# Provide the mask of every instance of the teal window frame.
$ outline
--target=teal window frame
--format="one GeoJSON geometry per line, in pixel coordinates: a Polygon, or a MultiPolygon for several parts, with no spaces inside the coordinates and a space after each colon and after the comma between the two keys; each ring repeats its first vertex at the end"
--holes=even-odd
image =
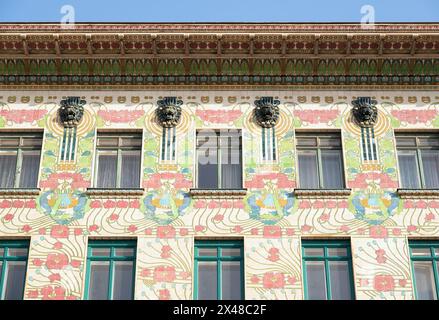
{"type": "Polygon", "coordinates": [[[439,250],[439,241],[429,241],[409,240],[410,261],[412,278],[414,291],[416,300],[418,296],[416,284],[416,279],[414,269],[414,261],[431,261],[433,268],[433,273],[435,282],[436,296],[439,300],[439,269],[435,262],[439,262],[439,251],[435,254],[435,249],[439,250]],[[430,257],[424,256],[412,256],[412,248],[419,248],[430,249],[430,257]]]}
{"type": "MultiPolygon", "coordinates": [[[[209,188],[213,190],[241,189],[243,185],[243,176],[242,172],[243,168],[243,143],[242,136],[243,138],[243,133],[242,129],[226,128],[220,129],[196,129],[196,158],[197,164],[196,168],[197,172],[197,178],[196,180],[197,188],[199,188],[201,175],[199,173],[199,157],[200,149],[204,151],[204,149],[199,146],[199,139],[207,136],[203,134],[203,130],[208,130],[208,132],[215,132],[216,146],[216,160],[217,170],[216,174],[218,183],[216,188],[209,188]],[[228,135],[227,134],[223,136],[221,134],[222,131],[228,131],[231,130],[236,130],[239,134],[239,158],[241,173],[241,179],[238,186],[234,188],[227,188],[223,187],[222,176],[222,150],[225,149],[221,147],[221,139],[228,135]]],[[[212,137],[214,135],[206,135],[212,137]]],[[[231,147],[229,144],[229,150],[229,151],[231,147]]]]}
{"type": "MultiPolygon", "coordinates": [[[[318,187],[312,189],[316,189],[320,190],[325,189],[329,189],[324,184],[323,166],[322,155],[322,150],[338,151],[340,156],[340,169],[341,175],[340,177],[341,185],[338,189],[342,189],[346,188],[345,175],[344,162],[342,144],[341,133],[339,132],[318,133],[313,131],[314,132],[297,132],[296,135],[297,166],[298,171],[299,169],[299,158],[300,151],[316,151],[317,160],[317,165],[318,187]],[[324,138],[333,139],[335,138],[339,140],[339,146],[325,146],[321,145],[321,139],[324,138]],[[301,145],[297,141],[301,139],[316,139],[316,145],[313,146],[301,145]]],[[[301,186],[299,177],[299,189],[310,189],[301,186]]],[[[298,173],[300,178],[300,171],[299,173],[298,173]]]]}
{"type": "Polygon", "coordinates": [[[348,262],[349,270],[349,279],[351,295],[351,300],[355,300],[355,286],[353,274],[352,259],[350,240],[329,240],[325,241],[307,240],[302,240],[302,267],[305,299],[308,300],[308,296],[307,275],[305,266],[307,261],[323,261],[325,266],[326,300],[332,300],[329,261],[344,261],[348,262]],[[323,255],[319,256],[316,255],[308,256],[304,253],[306,248],[323,248],[323,255]],[[333,248],[342,248],[346,249],[346,256],[337,256],[328,254],[328,250],[333,248]]]}
{"type": "MultiPolygon", "coordinates": [[[[0,261],[3,261],[2,266],[0,272],[0,300],[4,300],[4,284],[5,286],[4,280],[5,274],[7,262],[16,261],[25,261],[25,267],[26,269],[24,285],[25,285],[27,274],[28,259],[29,251],[29,240],[9,240],[7,241],[0,241],[0,249],[3,249],[3,253],[0,257],[0,261]],[[16,249],[18,248],[23,249],[27,249],[27,254],[24,256],[11,256],[8,254],[10,248],[16,249]]],[[[24,295],[24,286],[23,288],[23,293],[24,295]]],[[[23,296],[21,297],[23,300],[23,296]]]]}
{"type": "MultiPolygon", "coordinates": [[[[98,130],[97,137],[95,163],[94,182],[94,186],[98,188],[109,189],[113,188],[102,187],[98,187],[99,169],[99,157],[102,152],[115,152],[117,156],[116,173],[116,184],[115,189],[121,189],[122,175],[122,153],[125,151],[139,151],[140,163],[139,179],[137,187],[140,187],[140,181],[142,169],[142,153],[143,135],[141,131],[133,132],[99,132],[98,130]],[[118,139],[117,145],[109,146],[99,146],[100,139],[118,139]],[[123,146],[123,139],[137,139],[140,138],[140,146],[123,146]]],[[[132,188],[136,188],[135,186],[132,188]]]]}
{"type": "Polygon", "coordinates": [[[87,250],[87,256],[86,277],[84,299],[89,301],[89,290],[90,278],[91,274],[90,272],[91,262],[96,261],[107,261],[110,263],[109,276],[109,282],[107,296],[107,300],[113,300],[113,289],[114,283],[113,279],[114,275],[114,262],[123,261],[133,261],[132,294],[132,301],[134,298],[135,283],[136,273],[136,264],[137,244],[137,240],[113,240],[109,241],[105,240],[89,240],[87,250]],[[110,248],[110,256],[93,256],[91,251],[95,248],[110,248]],[[133,256],[119,256],[115,255],[115,249],[119,249],[121,248],[132,248],[134,253],[133,256]]]}
{"type": "MultiPolygon", "coordinates": [[[[396,132],[395,135],[397,155],[397,159],[399,156],[399,151],[413,152],[417,155],[415,159],[417,168],[417,175],[419,187],[421,189],[437,189],[437,187],[430,188],[426,186],[422,156],[422,151],[439,151],[439,145],[434,145],[428,146],[429,145],[422,146],[419,139],[426,138],[439,139],[439,134],[431,133],[420,133],[416,134],[404,133],[400,133],[396,132]],[[404,146],[398,145],[398,139],[414,139],[416,145],[410,146],[404,146]]],[[[401,173],[399,175],[399,180],[402,188],[412,189],[402,185],[401,173]]],[[[398,171],[401,172],[401,170],[399,166],[399,159],[398,160],[398,171]]]]}
{"type": "Polygon", "coordinates": [[[226,261],[239,261],[241,268],[241,300],[245,300],[245,291],[244,264],[244,252],[243,241],[231,240],[218,241],[204,240],[195,240],[194,257],[194,300],[198,300],[198,262],[211,261],[215,261],[217,264],[217,300],[222,300],[222,273],[221,262],[226,261]],[[217,253],[216,257],[212,256],[199,256],[199,248],[217,248],[217,253]],[[240,256],[222,256],[222,249],[229,249],[232,248],[240,248],[240,256]]]}
{"type": "MultiPolygon", "coordinates": [[[[19,139],[18,145],[2,145],[0,142],[0,154],[4,152],[16,152],[16,157],[17,157],[14,176],[14,183],[12,187],[13,189],[22,188],[26,188],[21,186],[20,187],[23,156],[23,152],[30,151],[39,151],[39,161],[37,169],[36,169],[39,174],[41,157],[43,137],[43,131],[37,131],[39,132],[21,133],[2,133],[0,136],[0,140],[8,140],[19,139]],[[27,139],[39,139],[41,140],[40,144],[34,145],[25,145],[23,141],[27,139]]],[[[29,188],[37,188],[38,182],[38,173],[37,175],[37,181],[35,186],[29,188]]]]}

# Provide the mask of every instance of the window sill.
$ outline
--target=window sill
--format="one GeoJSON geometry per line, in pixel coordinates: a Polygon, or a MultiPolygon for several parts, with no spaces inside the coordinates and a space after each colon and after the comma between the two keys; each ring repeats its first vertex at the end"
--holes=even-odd
{"type": "Polygon", "coordinates": [[[410,189],[398,188],[397,190],[397,194],[402,198],[418,198],[422,197],[423,198],[439,198],[439,189],[410,189]]]}
{"type": "Polygon", "coordinates": [[[335,197],[340,198],[346,198],[350,196],[351,194],[351,189],[344,189],[295,189],[294,191],[294,195],[298,198],[304,197],[327,198],[331,198],[335,197]]]}
{"type": "Polygon", "coordinates": [[[194,198],[201,197],[205,198],[206,197],[217,197],[238,198],[242,198],[246,196],[247,194],[247,189],[190,189],[189,194],[194,198]]]}
{"type": "Polygon", "coordinates": [[[0,188],[0,196],[28,196],[26,195],[33,196],[38,196],[40,193],[41,189],[39,188],[0,188]]]}
{"type": "Polygon", "coordinates": [[[92,196],[141,196],[145,193],[143,188],[127,188],[123,189],[111,188],[87,188],[86,193],[87,195],[92,196]]]}

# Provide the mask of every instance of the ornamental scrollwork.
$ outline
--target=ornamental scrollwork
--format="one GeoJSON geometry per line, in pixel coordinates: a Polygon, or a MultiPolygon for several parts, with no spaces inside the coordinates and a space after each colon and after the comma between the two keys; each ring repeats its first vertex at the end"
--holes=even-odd
{"type": "Polygon", "coordinates": [[[165,97],[162,99],[157,101],[158,108],[156,110],[157,119],[159,123],[162,127],[168,128],[177,126],[180,120],[182,111],[181,106],[184,102],[182,100],[178,100],[177,97],[165,97]]]}
{"type": "Polygon", "coordinates": [[[67,97],[60,102],[60,107],[58,111],[59,118],[64,127],[74,127],[78,125],[82,118],[84,113],[84,106],[87,102],[79,97],[75,97],[71,96],[72,97],[67,97]]]}
{"type": "Polygon", "coordinates": [[[373,100],[369,97],[358,97],[357,99],[352,101],[353,107],[352,111],[355,119],[358,124],[362,127],[373,127],[377,121],[378,113],[377,106],[376,108],[377,101],[373,100]]]}
{"type": "Polygon", "coordinates": [[[255,115],[257,123],[262,127],[267,128],[271,128],[275,126],[279,119],[279,107],[280,101],[275,99],[272,97],[262,97],[254,102],[256,106],[255,110],[255,115]]]}

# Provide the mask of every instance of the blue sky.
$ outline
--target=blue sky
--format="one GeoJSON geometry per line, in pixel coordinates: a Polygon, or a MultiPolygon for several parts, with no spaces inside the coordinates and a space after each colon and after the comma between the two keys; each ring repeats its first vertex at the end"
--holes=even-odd
{"type": "Polygon", "coordinates": [[[75,10],[75,22],[206,22],[360,22],[362,15],[360,11],[363,5],[373,5],[375,12],[375,22],[439,22],[439,0],[116,0],[0,0],[0,22],[60,22],[62,15],[59,11],[63,5],[72,5],[75,10]]]}

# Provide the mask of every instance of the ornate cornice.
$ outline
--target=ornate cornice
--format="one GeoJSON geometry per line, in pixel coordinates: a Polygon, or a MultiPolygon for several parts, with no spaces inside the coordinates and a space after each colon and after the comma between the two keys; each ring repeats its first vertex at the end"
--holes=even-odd
{"type": "Polygon", "coordinates": [[[335,197],[340,198],[340,197],[345,198],[349,197],[351,193],[351,189],[295,189],[293,193],[296,197],[301,198],[299,197],[314,198],[331,198],[335,197]]]}
{"type": "Polygon", "coordinates": [[[194,198],[201,198],[208,197],[221,198],[225,197],[226,198],[240,198],[245,197],[247,193],[247,189],[229,189],[231,190],[225,189],[190,189],[190,195],[194,198]]]}
{"type": "Polygon", "coordinates": [[[40,188],[0,188],[0,196],[2,197],[6,196],[10,197],[25,196],[38,196],[41,190],[40,188]]]}
{"type": "Polygon", "coordinates": [[[397,191],[398,195],[403,199],[408,198],[423,198],[421,199],[428,198],[439,198],[439,189],[410,189],[398,188],[397,191]]]}
{"type": "Polygon", "coordinates": [[[141,196],[145,193],[143,188],[118,189],[98,188],[87,188],[86,193],[88,196],[93,197],[113,197],[111,196],[118,197],[136,197],[141,196]]]}

